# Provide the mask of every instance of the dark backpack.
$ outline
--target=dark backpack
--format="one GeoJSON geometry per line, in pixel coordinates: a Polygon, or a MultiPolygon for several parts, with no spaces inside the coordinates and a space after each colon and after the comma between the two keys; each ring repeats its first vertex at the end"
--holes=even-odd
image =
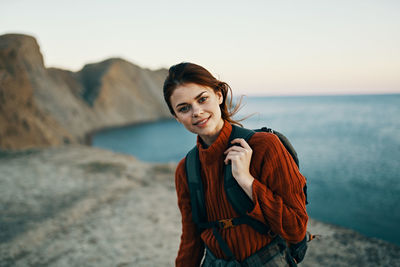
{"type": "MultiPolygon", "coordinates": [[[[208,222],[206,212],[203,186],[201,176],[201,169],[197,145],[191,150],[189,151],[186,157],[185,164],[186,172],[190,194],[193,220],[196,224],[200,232],[206,229],[212,228],[215,237],[225,255],[230,259],[236,259],[217,229],[223,229],[231,227],[235,225],[243,224],[247,224],[261,234],[268,234],[272,236],[276,236],[271,230],[269,226],[247,215],[247,212],[251,211],[254,207],[253,203],[234,178],[232,174],[231,164],[225,165],[224,170],[224,188],[229,202],[240,217],[226,220],[221,220],[213,222],[208,222]]],[[[287,138],[282,134],[269,128],[264,127],[256,130],[252,130],[233,125],[228,145],[230,145],[232,140],[236,138],[243,138],[247,141],[252,137],[255,132],[269,132],[277,135],[280,140],[290,154],[299,168],[299,161],[295,150],[287,138]]],[[[301,242],[294,244],[289,244],[289,248],[290,254],[297,263],[301,262],[305,255],[307,248],[307,234],[301,242]]],[[[307,199],[307,186],[305,186],[304,191],[306,198],[306,204],[308,204],[307,199]]]]}

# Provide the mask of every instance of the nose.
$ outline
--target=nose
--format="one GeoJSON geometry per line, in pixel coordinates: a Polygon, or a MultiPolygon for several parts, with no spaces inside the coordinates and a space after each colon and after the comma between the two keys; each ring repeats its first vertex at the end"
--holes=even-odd
{"type": "Polygon", "coordinates": [[[192,116],[195,117],[197,117],[203,113],[203,112],[202,108],[198,105],[193,105],[193,112],[192,116]]]}

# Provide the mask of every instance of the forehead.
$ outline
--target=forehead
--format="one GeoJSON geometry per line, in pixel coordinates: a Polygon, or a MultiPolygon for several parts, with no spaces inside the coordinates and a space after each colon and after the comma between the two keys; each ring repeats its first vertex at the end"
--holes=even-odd
{"type": "Polygon", "coordinates": [[[171,96],[171,103],[173,107],[177,104],[184,102],[188,102],[193,100],[200,94],[205,91],[209,93],[214,93],[213,89],[209,87],[191,83],[187,84],[184,84],[177,87],[173,92],[171,96]]]}

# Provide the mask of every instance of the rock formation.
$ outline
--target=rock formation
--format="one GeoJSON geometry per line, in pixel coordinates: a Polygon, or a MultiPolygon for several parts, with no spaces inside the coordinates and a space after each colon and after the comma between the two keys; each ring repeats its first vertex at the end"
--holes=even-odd
{"type": "Polygon", "coordinates": [[[167,73],[165,69],[154,71],[142,68],[122,59],[115,58],[84,66],[78,73],[54,68],[46,68],[40,49],[35,39],[31,36],[16,34],[7,34],[0,36],[0,149],[20,149],[40,146],[59,145],[65,143],[83,143],[87,133],[101,128],[155,120],[169,117],[168,109],[163,102],[161,89],[163,81],[167,73]]]}
{"type": "Polygon", "coordinates": [[[0,36],[0,148],[7,149],[24,148],[34,146],[57,145],[66,142],[75,141],[74,137],[64,128],[48,113],[39,107],[34,98],[34,89],[31,80],[32,72],[39,69],[44,70],[42,57],[39,51],[39,48],[34,38],[28,36],[10,35],[0,36]]]}

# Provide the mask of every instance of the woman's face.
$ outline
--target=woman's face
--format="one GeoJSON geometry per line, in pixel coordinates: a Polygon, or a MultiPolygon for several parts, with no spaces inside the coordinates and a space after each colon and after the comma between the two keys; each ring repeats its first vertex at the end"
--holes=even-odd
{"type": "Polygon", "coordinates": [[[177,87],[172,94],[170,98],[171,104],[174,110],[177,121],[183,124],[188,131],[199,135],[206,144],[210,145],[217,137],[224,124],[223,120],[221,116],[221,111],[219,105],[224,101],[221,92],[215,93],[212,88],[192,83],[188,83],[177,87]]]}

